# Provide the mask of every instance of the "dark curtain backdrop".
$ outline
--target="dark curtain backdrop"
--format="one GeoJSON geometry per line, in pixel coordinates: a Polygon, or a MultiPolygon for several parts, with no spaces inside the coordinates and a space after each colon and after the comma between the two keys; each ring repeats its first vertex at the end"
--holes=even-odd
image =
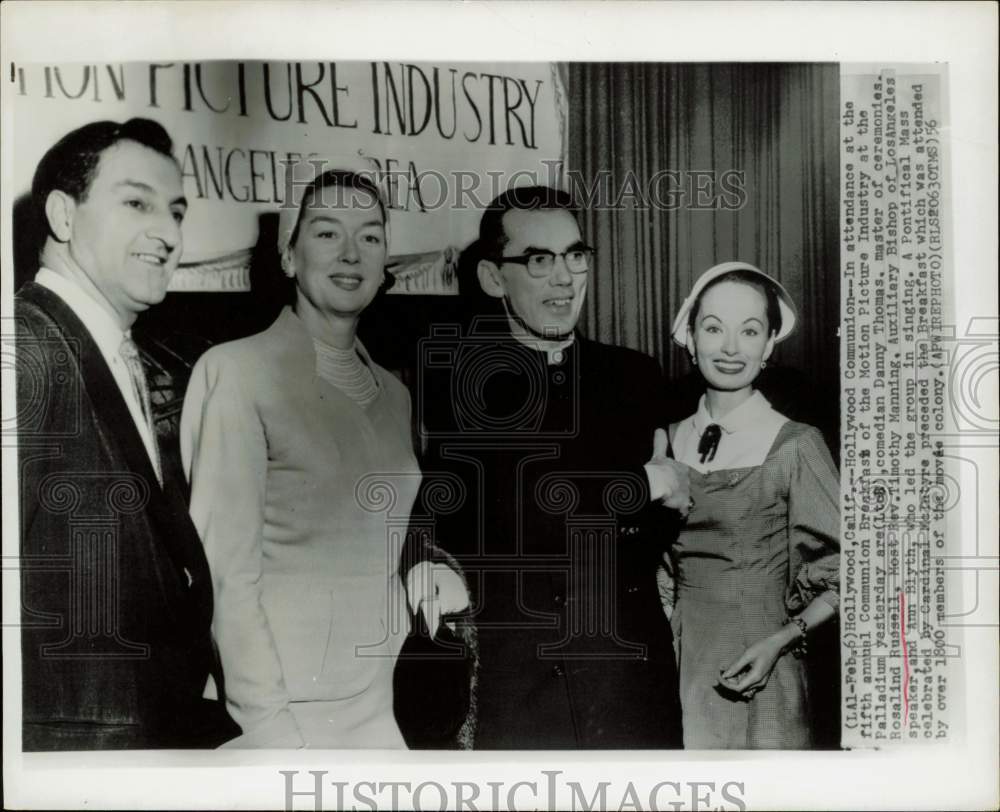
{"type": "Polygon", "coordinates": [[[569,169],[578,171],[585,184],[593,184],[601,172],[610,172],[612,188],[619,189],[632,171],[642,188],[660,171],[743,171],[746,202],[738,211],[696,210],[685,200],[671,210],[656,207],[613,210],[593,206],[583,213],[585,234],[597,247],[597,264],[581,325],[588,336],[648,352],[659,359],[669,380],[688,372],[687,355],[670,341],[669,326],[695,278],[712,265],[729,260],[749,261],[779,279],[795,300],[802,320],[796,333],[780,345],[774,361],[802,372],[809,384],[835,398],[838,390],[839,230],[839,72],[835,64],[621,64],[571,63],[562,66],[569,98],[569,169]]]}

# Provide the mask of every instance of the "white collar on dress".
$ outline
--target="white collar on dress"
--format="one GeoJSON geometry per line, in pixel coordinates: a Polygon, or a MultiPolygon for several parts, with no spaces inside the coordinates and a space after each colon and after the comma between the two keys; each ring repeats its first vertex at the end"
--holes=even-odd
{"type": "Polygon", "coordinates": [[[706,395],[702,395],[696,412],[694,416],[694,424],[699,436],[704,433],[705,429],[712,424],[718,425],[726,434],[731,434],[758,426],[763,421],[767,419],[773,410],[769,402],[760,391],[754,391],[748,399],[722,417],[717,419],[712,417],[707,408],[707,400],[706,395]]]}
{"type": "Polygon", "coordinates": [[[745,402],[718,420],[714,420],[708,412],[704,395],[700,400],[698,410],[690,417],[678,424],[674,439],[674,451],[676,458],[702,473],[718,470],[756,466],[762,464],[787,418],[773,409],[765,397],[757,391],[745,402]],[[714,458],[702,463],[698,449],[705,430],[711,424],[719,425],[723,432],[714,458]]]}

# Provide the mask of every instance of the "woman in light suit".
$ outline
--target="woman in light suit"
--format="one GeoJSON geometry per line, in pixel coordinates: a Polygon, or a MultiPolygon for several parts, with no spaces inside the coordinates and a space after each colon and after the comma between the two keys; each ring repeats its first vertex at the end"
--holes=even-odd
{"type": "Polygon", "coordinates": [[[192,486],[191,513],[205,546],[215,589],[214,631],[223,664],[227,706],[244,733],[227,747],[404,747],[393,713],[392,676],[396,656],[409,629],[407,602],[431,616],[464,608],[466,594],[459,576],[443,564],[424,563],[407,572],[408,596],[399,569],[403,532],[421,477],[412,449],[409,395],[404,385],[373,361],[355,336],[359,317],[383,285],[388,252],[387,213],[374,184],[362,173],[337,169],[325,171],[306,184],[300,174],[319,168],[301,163],[287,187],[297,200],[288,201],[280,213],[279,242],[283,270],[295,283],[295,302],[263,333],[214,347],[200,359],[193,370],[181,421],[182,458],[192,486]],[[372,474],[392,496],[392,525],[370,500],[372,474]]]}

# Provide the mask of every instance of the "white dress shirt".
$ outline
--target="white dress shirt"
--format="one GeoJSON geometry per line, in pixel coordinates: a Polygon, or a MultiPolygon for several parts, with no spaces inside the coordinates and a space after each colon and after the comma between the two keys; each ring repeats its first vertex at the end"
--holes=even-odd
{"type": "Polygon", "coordinates": [[[759,466],[763,463],[781,427],[787,422],[787,418],[773,409],[768,401],[759,391],[755,391],[747,400],[720,418],[713,418],[708,411],[705,394],[701,397],[697,411],[691,416],[678,424],[672,442],[675,459],[688,465],[700,473],[738,468],[759,466]],[[702,463],[698,447],[705,429],[712,424],[718,425],[721,430],[720,440],[713,459],[702,463]]]}
{"type": "Polygon", "coordinates": [[[81,321],[94,340],[110,370],[128,408],[155,471],[157,470],[157,453],[152,428],[145,419],[143,409],[136,394],[128,368],[119,353],[124,338],[130,335],[130,331],[123,331],[108,311],[73,281],[43,266],[36,275],[35,282],[51,291],[64,301],[81,321]]]}

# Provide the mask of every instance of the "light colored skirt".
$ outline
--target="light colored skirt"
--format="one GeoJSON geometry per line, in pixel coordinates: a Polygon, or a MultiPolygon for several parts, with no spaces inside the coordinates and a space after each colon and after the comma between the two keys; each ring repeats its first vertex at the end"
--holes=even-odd
{"type": "MultiPolygon", "coordinates": [[[[406,747],[393,713],[393,673],[398,654],[409,631],[409,614],[398,577],[370,576],[308,576],[270,575],[263,577],[262,606],[267,617],[290,700],[288,708],[308,749],[396,749],[406,747]]],[[[283,736],[271,737],[265,728],[227,742],[225,748],[267,747],[277,748],[300,746],[283,736]]]]}

